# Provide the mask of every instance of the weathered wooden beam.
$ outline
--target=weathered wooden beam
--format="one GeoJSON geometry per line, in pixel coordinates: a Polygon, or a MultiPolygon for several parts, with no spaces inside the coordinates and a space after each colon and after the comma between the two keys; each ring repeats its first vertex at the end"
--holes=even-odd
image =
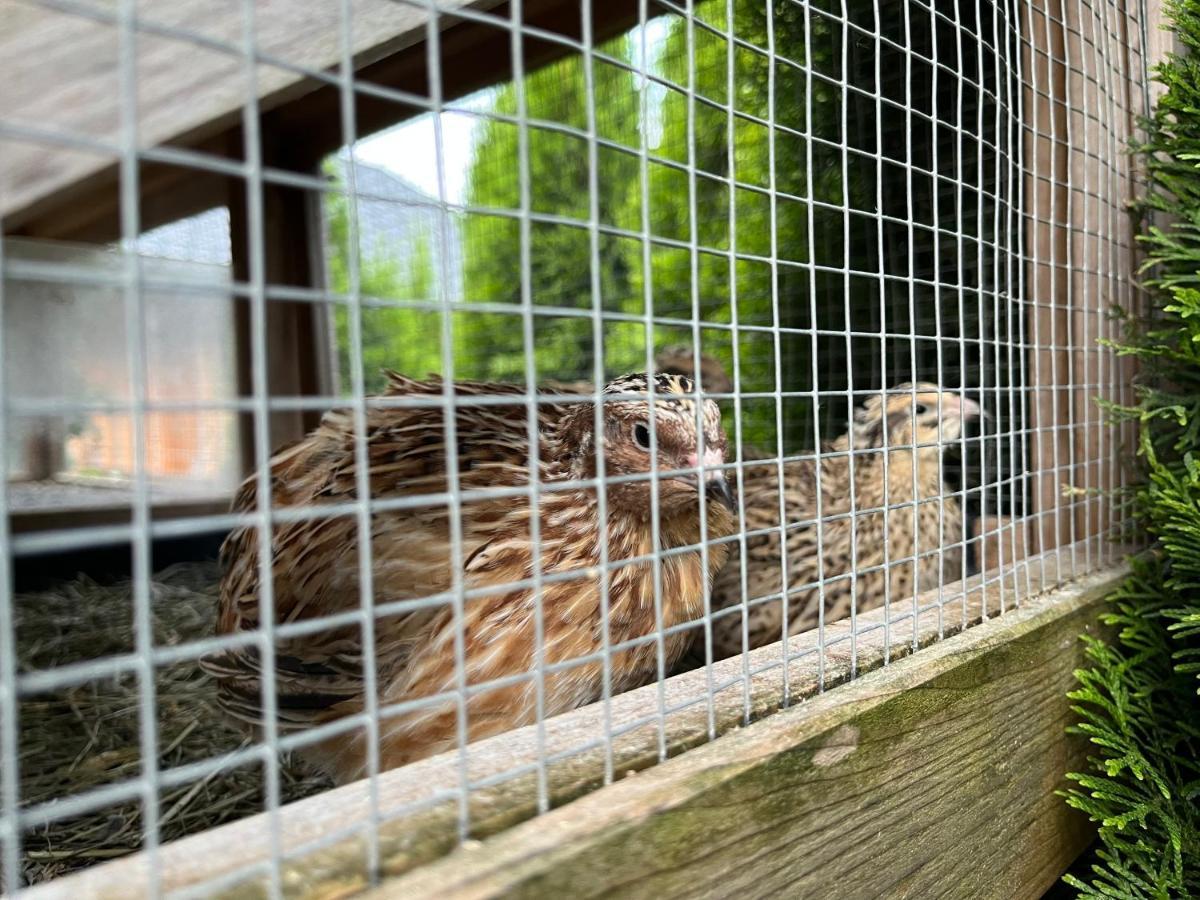
{"type": "MultiPolygon", "coordinates": [[[[74,528],[129,524],[133,515],[130,503],[115,503],[105,506],[81,507],[48,507],[40,509],[24,509],[9,513],[9,525],[11,533],[18,534],[74,528]]],[[[161,502],[151,505],[151,518],[156,521],[223,514],[228,511],[228,499],[222,498],[217,500],[185,500],[161,502]]]]}
{"type": "MultiPolygon", "coordinates": [[[[121,130],[119,74],[121,47],[115,12],[90,0],[55,5],[25,0],[8,5],[0,40],[0,212],[4,233],[64,239],[115,240],[119,235],[117,168],[121,130]]],[[[165,146],[195,150],[241,162],[239,133],[249,88],[241,56],[243,20],[241,4],[214,5],[208,0],[179,0],[167,14],[156,8],[139,11],[136,56],[139,149],[165,146]]],[[[289,150],[285,159],[263,147],[264,164],[310,174],[322,158],[344,145],[340,86],[310,73],[337,74],[342,56],[341,5],[297,0],[256,0],[256,48],[279,65],[261,64],[255,71],[263,138],[289,150]]],[[[356,81],[390,90],[429,97],[427,46],[429,12],[418,0],[352,0],[352,52],[356,81]]],[[[447,100],[512,78],[510,8],[503,0],[441,0],[436,25],[440,32],[442,97],[447,100]],[[455,12],[490,12],[495,22],[467,19],[455,12]]],[[[180,165],[143,162],[139,179],[148,227],[196,212],[195,200],[209,194],[219,176],[180,165]],[[194,194],[186,186],[196,180],[204,186],[194,194]]],[[[528,38],[523,43],[527,71],[570,53],[583,32],[578,0],[525,0],[523,24],[567,39],[567,43],[528,38]]],[[[417,115],[421,108],[361,90],[354,99],[358,136],[365,136],[417,115]]],[[[637,23],[635,0],[607,0],[592,6],[593,38],[598,42],[637,23]]]]}
{"type": "Polygon", "coordinates": [[[1055,795],[1065,772],[1082,764],[1085,746],[1063,732],[1072,717],[1066,697],[1082,652],[1079,634],[1098,632],[1097,617],[1111,581],[1073,588],[988,622],[851,683],[704,746],[403,877],[383,882],[372,898],[598,897],[807,896],[878,897],[905,896],[1040,897],[1089,841],[1087,822],[1055,795]]]}
{"type": "Polygon", "coordinates": [[[1028,127],[1023,130],[1026,202],[1032,212],[1025,225],[1029,259],[1027,272],[1030,307],[1026,314],[1026,326],[1032,346],[1028,364],[1032,504],[1038,516],[1034,521],[1032,544],[1034,551],[1045,551],[1070,542],[1074,537],[1062,489],[1071,471],[1069,430],[1055,427],[1068,420],[1071,398],[1065,386],[1072,359],[1066,349],[1067,317],[1065,301],[1070,277],[1067,266],[1069,234],[1063,212],[1070,203],[1067,187],[1067,107],[1053,99],[1064,96],[1067,73],[1064,59],[1061,0],[1049,0],[1048,4],[1030,6],[1025,27],[1030,40],[1022,45],[1023,103],[1028,127]]]}
{"type": "MultiPolygon", "coordinates": [[[[469,745],[464,757],[470,784],[470,831],[475,838],[492,836],[535,816],[538,810],[538,759],[545,759],[545,792],[552,806],[561,806],[602,786],[609,767],[617,778],[657,765],[663,753],[672,757],[779,711],[786,691],[791,704],[814,697],[826,704],[851,695],[841,689],[818,698],[820,691],[905,656],[916,646],[964,647],[948,638],[968,625],[1009,610],[981,636],[1063,604],[1095,608],[1119,571],[1107,570],[1040,598],[1056,588],[1057,554],[1071,552],[1066,547],[1042,557],[1029,557],[1001,575],[995,572],[911,598],[842,621],[789,639],[786,674],[781,643],[713,664],[710,675],[704,668],[670,677],[663,686],[661,708],[658,685],[650,685],[574,711],[546,721],[541,737],[533,725],[469,745]]],[[[322,899],[368,886],[364,833],[369,824],[371,792],[365,780],[281,808],[275,823],[264,814],[165,845],[158,852],[162,890],[195,890],[219,880],[236,897],[263,897],[267,884],[261,873],[271,858],[270,829],[277,826],[284,859],[282,877],[287,896],[322,899]]],[[[380,818],[379,847],[386,874],[397,875],[433,862],[458,847],[460,756],[453,751],[380,775],[374,785],[380,818]]],[[[147,872],[144,855],[108,863],[29,891],[30,898],[123,897],[143,891],[147,872]]],[[[1076,638],[1063,634],[1060,652],[1068,673],[1076,658],[1076,638]]],[[[1060,752],[1061,727],[1042,742],[1054,752],[1060,752]]],[[[1066,683],[1059,677],[1054,697],[1045,702],[1059,705],[1066,683]]],[[[1011,745],[1006,731],[996,730],[995,739],[1011,745]]],[[[1030,678],[1044,679],[1046,672],[1029,672],[1030,678]]],[[[1013,692],[1023,681],[1014,676],[1013,692]]]]}
{"type": "MultiPolygon", "coordinates": [[[[14,136],[33,126],[110,145],[119,143],[121,132],[119,68],[121,53],[135,53],[140,146],[193,146],[239,124],[248,86],[241,55],[244,24],[241,5],[184,0],[169,9],[139,9],[139,28],[134,47],[121,45],[117,17],[109,6],[85,1],[69,4],[44,4],[28,0],[7,5],[0,44],[0,122],[13,127],[14,136]]],[[[44,144],[14,137],[7,153],[8,190],[0,190],[0,214],[19,225],[67,189],[95,179],[114,180],[116,156],[105,151],[47,153],[44,144]]],[[[336,69],[343,52],[339,4],[306,3],[295,0],[256,0],[255,47],[265,56],[316,72],[336,69]]],[[[423,41],[428,14],[416,4],[352,0],[354,27],[351,52],[357,65],[364,67],[423,41]]],[[[261,65],[256,73],[257,100],[264,111],[298,100],[318,87],[320,82],[285,66],[261,65]]],[[[487,7],[490,0],[452,0],[446,7],[487,7]]]]}
{"type": "MultiPolygon", "coordinates": [[[[272,398],[328,395],[331,386],[327,377],[322,378],[322,362],[328,354],[327,336],[321,326],[327,312],[323,305],[298,301],[264,300],[267,393],[272,398]]],[[[316,206],[305,193],[271,184],[262,185],[262,230],[263,278],[267,284],[314,288],[320,286],[314,255],[319,252],[319,224],[316,206]]],[[[241,282],[251,282],[251,229],[246,201],[250,186],[235,185],[230,194],[231,243],[234,278],[241,282]]],[[[251,302],[238,298],[234,311],[239,396],[253,398],[251,302]]],[[[273,411],[269,417],[270,445],[264,449],[268,455],[287,444],[300,439],[320,422],[319,411],[273,411]]],[[[250,415],[239,418],[239,437],[244,474],[253,471],[256,465],[254,421],[250,415]]]]}

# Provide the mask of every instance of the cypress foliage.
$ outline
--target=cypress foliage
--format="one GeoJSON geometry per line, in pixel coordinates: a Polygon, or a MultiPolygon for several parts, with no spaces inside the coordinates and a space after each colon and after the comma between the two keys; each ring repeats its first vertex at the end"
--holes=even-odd
{"type": "Polygon", "coordinates": [[[1163,224],[1146,228],[1141,238],[1148,252],[1148,311],[1131,325],[1119,353],[1137,358],[1140,368],[1135,406],[1109,408],[1113,417],[1136,420],[1146,479],[1134,496],[1137,520],[1155,541],[1150,552],[1134,561],[1131,575],[1112,598],[1104,620],[1118,630],[1112,642],[1086,638],[1090,668],[1077,672],[1079,687],[1069,695],[1080,718],[1072,730],[1089,738],[1094,753],[1085,772],[1067,775],[1074,784],[1064,796],[1099,825],[1100,848],[1090,878],[1065,877],[1082,897],[1129,898],[1200,897],[1200,1],[1175,0],[1167,10],[1183,49],[1159,64],[1154,75],[1166,88],[1146,126],[1146,143],[1135,149],[1144,156],[1150,184],[1141,207],[1163,224]]]}

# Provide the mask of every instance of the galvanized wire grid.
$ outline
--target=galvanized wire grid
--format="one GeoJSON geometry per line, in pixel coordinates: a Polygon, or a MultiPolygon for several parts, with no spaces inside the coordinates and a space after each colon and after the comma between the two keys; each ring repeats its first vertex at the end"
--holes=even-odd
{"type": "MultiPolygon", "coordinates": [[[[445,391],[431,403],[444,409],[513,399],[454,397],[457,315],[505,312],[519,323],[526,386],[546,378],[533,352],[542,318],[578,321],[590,354],[596,428],[602,429],[601,387],[612,375],[602,351],[617,324],[641,327],[641,367],[650,371],[664,330],[686,335],[698,363],[712,333],[727,339],[734,391],[720,396],[734,457],[724,467],[737,486],[743,520],[747,411],[766,407],[776,474],[842,432],[851,410],[898,381],[934,380],[976,397],[992,415],[991,427],[959,438],[960,480],[964,544],[975,520],[1000,557],[984,561],[985,617],[1005,611],[1036,585],[1059,584],[1113,561],[1122,518],[1129,431],[1109,429],[1091,398],[1130,399],[1128,371],[1098,340],[1119,336],[1109,306],[1135,307],[1134,250],[1123,210],[1135,187],[1124,144],[1146,102],[1142,5],[1110,2],[897,2],[765,5],[765,46],[736,33],[741,0],[639,3],[631,58],[614,57],[594,35],[592,0],[580,0],[580,38],[527,27],[519,0],[504,15],[455,7],[453,17],[509,32],[514,112],[462,106],[443,94],[442,12],[433,3],[399,2],[426,11],[427,97],[355,78],[353,3],[341,0],[341,63],[325,72],[266,57],[257,45],[256,3],[242,0],[242,40],[236,46],[153,21],[130,0],[110,8],[78,0],[29,0],[36,5],[110,24],[120,37],[121,125],[118,142],[0,119],[0,138],[114,154],[120,165],[121,256],[132,404],[9,397],[1,366],[0,454],[14,417],[112,411],[130,414],[136,451],[130,523],[10,535],[7,494],[0,491],[0,833],[7,890],[20,888],[22,835],[41,825],[134,798],[142,802],[150,891],[159,894],[159,792],[252,761],[264,767],[271,853],[258,870],[281,895],[279,753],[362,728],[368,733],[369,814],[351,830],[365,837],[369,870],[379,862],[379,727],[384,718],[437,703],[437,696],[381,706],[373,657],[375,622],[383,615],[448,604],[456,617],[458,783],[433,800],[456,802],[460,840],[471,835],[471,792],[500,779],[473,780],[467,768],[468,697],[498,683],[467,684],[462,610],[476,596],[464,586],[461,522],[451,515],[452,590],[442,595],[381,603],[373,595],[371,541],[359,541],[360,606],[325,619],[275,625],[271,560],[260,558],[262,631],[165,647],[152,644],[152,542],[224,528],[251,526],[268,547],[274,523],[353,514],[361,534],[370,534],[372,513],[443,502],[453,512],[482,497],[528,497],[535,510],[548,485],[470,493],[459,488],[455,416],[443,415],[450,472],[445,495],[271,510],[269,469],[271,412],[349,406],[356,422],[357,497],[369,495],[365,425],[369,408],[420,404],[369,397],[364,366],[364,313],[399,307],[438,314],[445,391]],[[252,396],[203,405],[148,400],[144,303],[155,286],[203,292],[211,285],[155,284],[138,263],[140,165],[155,160],[236,177],[246,184],[247,277],[230,288],[249,307],[252,396]],[[270,672],[277,641],[337,624],[357,624],[365,652],[365,712],[292,736],[277,732],[274,683],[264,681],[262,740],[227,757],[167,770],[158,766],[154,671],[236,642],[255,645],[270,672]],[[370,296],[363,288],[358,205],[373,198],[356,185],[357,96],[382,98],[432,115],[436,169],[435,275],[430,295],[400,299],[370,296]],[[18,673],[12,587],[14,565],[32,553],[80,551],[108,543],[132,547],[137,645],[124,656],[18,673]],[[26,805],[19,792],[18,734],[21,697],[129,673],[139,679],[142,777],[48,803],[26,805]],[[244,76],[243,162],[174,147],[138,148],[137,46],[146,33],[195,42],[240,62],[244,76]],[[145,416],[200,407],[252,415],[259,508],[253,513],[155,520],[145,462],[145,416]],[[342,140],[351,153],[343,182],[264,166],[257,79],[262,65],[282,66],[340,90],[342,140]],[[348,218],[347,290],[272,284],[266,273],[263,190],[273,184],[346,200],[348,218]],[[267,368],[267,309],[276,300],[343,308],[348,338],[348,396],[272,397],[267,368]],[[448,195],[444,123],[448,111],[516,126],[516,158],[495,160],[517,183],[516,205],[484,209],[448,195]],[[516,303],[454,295],[455,222],[484,215],[517,223],[520,285],[516,303]],[[586,113],[583,128],[530,114],[525,56],[529,38],[561,47],[581,57],[586,113]],[[535,203],[530,137],[550,131],[584,142],[587,204],[582,217],[540,210],[535,203]],[[535,292],[534,228],[575,228],[587,233],[587,303],[576,305],[535,292]],[[602,135],[597,115],[617,99],[598,95],[597,65],[630,72],[637,86],[638,141],[629,147],[602,135]],[[640,312],[609,308],[602,255],[609,237],[636,241],[643,273],[640,312]],[[601,155],[622,152],[637,161],[638,223],[615,225],[602,209],[601,155]],[[665,166],[686,176],[686,237],[663,237],[652,219],[651,173],[665,166]],[[652,145],[654,88],[686,98],[686,161],[668,160],[652,145]],[[688,307],[662,309],[649,272],[663,248],[687,254],[688,307]],[[682,22],[686,83],[675,83],[651,66],[653,21],[682,22]],[[766,184],[739,180],[739,133],[748,123],[766,131],[766,184]],[[766,117],[740,110],[739,57],[766,59],[766,117]],[[701,92],[697,47],[712,40],[725,45],[724,100],[701,92]],[[712,111],[724,116],[724,175],[701,167],[702,123],[712,111]],[[728,314],[706,313],[702,271],[715,258],[728,268],[728,314]],[[755,297],[739,278],[740,265],[768,270],[767,323],[738,318],[755,297]],[[745,336],[766,341],[771,387],[742,390],[740,374],[756,364],[745,336]],[[779,121],[781,78],[803,85],[803,127],[779,121]],[[795,203],[804,207],[806,247],[781,246],[779,217],[795,203]],[[805,195],[779,167],[780,143],[803,140],[805,195]],[[766,202],[766,252],[738,245],[759,225],[745,198],[766,202]],[[836,136],[818,134],[814,97],[834,95],[836,136]],[[840,184],[835,201],[817,195],[827,152],[840,184]],[[709,243],[701,231],[717,213],[726,219],[728,240],[709,243]],[[823,40],[837,49],[832,73],[814,63],[823,40]],[[714,184],[728,195],[723,210],[704,205],[714,184]],[[779,20],[798,15],[804,27],[781,34],[779,20]],[[790,439],[797,408],[807,447],[790,439]],[[840,263],[826,254],[825,235],[841,245],[840,263]],[[904,88],[899,101],[884,87],[898,77],[904,88]],[[885,68],[896,52],[903,56],[903,73],[885,68]],[[870,187],[857,207],[856,178],[870,187]],[[903,133],[885,130],[898,113],[903,133]],[[933,331],[918,330],[928,308],[933,331]]],[[[682,704],[667,703],[657,491],[661,472],[650,470],[653,574],[656,632],[619,648],[609,645],[609,574],[630,560],[610,559],[606,533],[599,539],[604,732],[570,752],[604,751],[606,783],[614,780],[613,742],[623,732],[654,723],[661,758],[667,757],[670,716],[703,703],[715,738],[717,694],[739,687],[749,717],[751,677],[778,669],[782,704],[791,699],[789,650],[756,669],[745,651],[739,678],[714,678],[711,598],[705,588],[703,620],[685,625],[701,633],[706,691],[682,704]],[[657,703],[640,721],[615,729],[611,713],[613,654],[647,642],[657,646],[657,703]]],[[[858,639],[882,628],[887,659],[897,621],[966,616],[967,553],[957,578],[885,600],[882,623],[859,627],[855,604],[848,637],[826,640],[824,552],[820,552],[817,676],[824,687],[826,652],[846,639],[856,668],[858,639]],[[895,600],[911,606],[895,619],[895,600]]],[[[114,286],[112,277],[81,267],[10,258],[0,239],[0,334],[7,290],[27,282],[114,286]]],[[[551,805],[545,730],[544,693],[548,673],[539,603],[530,673],[537,695],[537,809],[551,805]]],[[[820,465],[813,519],[795,523],[779,495],[780,542],[797,526],[813,525],[821,548],[831,517],[821,508],[820,465]]],[[[781,556],[782,596],[750,597],[743,573],[743,606],[788,600],[812,585],[792,583],[785,553],[781,556]]],[[[883,505],[884,528],[916,527],[919,502],[883,505]]],[[[522,397],[536,466],[537,406],[557,397],[531,388],[522,397]]],[[[538,593],[547,580],[537,551],[529,585],[538,593]]],[[[601,520],[606,519],[608,478],[595,482],[601,520]]],[[[850,478],[851,531],[863,513],[850,478]]],[[[205,886],[210,890],[251,874],[241,870],[205,886]]],[[[745,554],[745,528],[726,541],[745,554]]],[[[849,471],[868,449],[850,447],[849,471]]],[[[706,536],[696,549],[706,564],[711,547],[706,536]]],[[[322,846],[347,837],[344,829],[321,838],[322,846]]],[[[539,520],[532,517],[532,541],[540,549],[539,520]]],[[[941,560],[950,546],[921,549],[941,560]]]]}

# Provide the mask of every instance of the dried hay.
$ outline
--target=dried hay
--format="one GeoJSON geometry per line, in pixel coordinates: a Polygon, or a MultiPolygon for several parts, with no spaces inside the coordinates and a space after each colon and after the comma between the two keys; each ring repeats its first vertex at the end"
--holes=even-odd
{"type": "MultiPolygon", "coordinates": [[[[19,708],[20,802],[26,808],[138,778],[142,773],[138,678],[128,675],[96,677],[81,685],[22,698],[19,708]]],[[[106,586],[80,576],[49,591],[16,595],[18,665],[23,673],[132,653],[135,649],[134,607],[130,582],[106,586]]],[[[247,745],[245,736],[222,718],[216,708],[214,684],[193,662],[162,667],[155,673],[158,767],[165,769],[221,756],[247,745]]],[[[24,877],[28,883],[39,883],[94,863],[137,851],[142,846],[143,808],[138,800],[42,826],[23,835],[24,877]]],[[[202,779],[158,791],[159,840],[168,841],[264,810],[264,772],[258,764],[215,773],[202,779]]],[[[163,570],[152,580],[151,601],[155,647],[176,645],[212,635],[215,621],[217,569],[214,563],[185,563],[163,570]]],[[[285,759],[281,762],[281,799],[286,802],[316,793],[329,784],[285,759]]]]}

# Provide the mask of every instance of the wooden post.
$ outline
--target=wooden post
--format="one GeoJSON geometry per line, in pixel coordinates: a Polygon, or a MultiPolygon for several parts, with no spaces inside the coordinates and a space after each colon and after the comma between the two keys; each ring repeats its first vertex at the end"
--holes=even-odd
{"type": "MultiPolygon", "coordinates": [[[[324,305],[299,301],[266,300],[266,344],[267,388],[269,398],[315,396],[327,394],[327,369],[321,357],[328,352],[323,325],[324,305]]],[[[314,264],[313,254],[320,246],[316,208],[303,191],[270,183],[262,183],[264,279],[268,286],[320,287],[317,277],[321,269],[314,264]]],[[[234,277],[238,282],[250,281],[250,235],[247,211],[248,183],[234,182],[230,188],[231,234],[234,277]]],[[[239,397],[253,397],[250,302],[240,297],[235,308],[239,397]]],[[[273,411],[270,416],[271,451],[300,438],[319,422],[321,411],[273,411]]],[[[253,419],[245,414],[240,421],[243,467],[246,472],[253,470],[255,457],[253,419]]],[[[293,161],[279,142],[264,138],[263,155],[265,165],[287,165],[293,161]]]]}
{"type": "Polygon", "coordinates": [[[1068,272],[1065,265],[1068,236],[1065,227],[1068,198],[1065,183],[1067,160],[1065,141],[1067,110],[1053,99],[1063,96],[1065,77],[1060,4],[1051,0],[1046,9],[1035,3],[1026,25],[1030,43],[1023,44],[1024,112],[1032,127],[1025,130],[1026,194],[1029,209],[1027,241],[1031,258],[1028,281],[1030,343],[1036,348],[1030,353],[1028,380],[1033,389],[1029,404],[1035,465],[1033,501],[1037,524],[1032,535],[1034,552],[1044,552],[1071,542],[1072,535],[1063,515],[1060,479],[1055,467],[1070,460],[1067,431],[1056,427],[1067,418],[1070,398],[1062,387],[1070,360],[1066,351],[1053,348],[1065,346],[1068,272]]]}

